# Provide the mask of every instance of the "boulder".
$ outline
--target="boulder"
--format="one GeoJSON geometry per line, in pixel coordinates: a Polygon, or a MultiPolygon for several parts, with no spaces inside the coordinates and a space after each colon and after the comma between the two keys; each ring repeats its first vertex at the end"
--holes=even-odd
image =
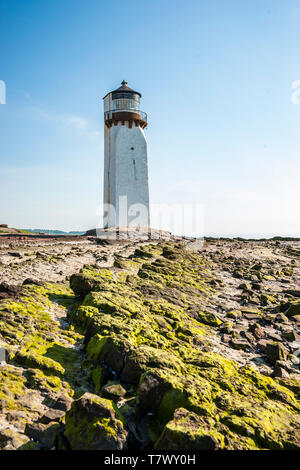
{"type": "Polygon", "coordinates": [[[73,402],[70,411],[66,414],[65,436],[72,450],[126,450],[127,432],[123,426],[119,412],[115,409],[111,401],[87,392],[81,397],[73,402]]]}
{"type": "Polygon", "coordinates": [[[252,307],[243,307],[242,306],[241,311],[244,315],[250,314],[259,316],[260,312],[261,311],[257,309],[252,307]]]}
{"type": "Polygon", "coordinates": [[[289,342],[289,347],[294,355],[299,349],[300,352],[300,340],[295,340],[297,341],[294,341],[290,343],[289,342]]]}
{"type": "Polygon", "coordinates": [[[3,450],[13,450],[22,449],[22,446],[26,445],[29,441],[30,443],[30,438],[24,434],[18,432],[12,428],[8,427],[1,429],[0,430],[0,449],[3,450]]]}
{"type": "Polygon", "coordinates": [[[222,333],[229,334],[233,331],[234,325],[232,322],[226,322],[221,326],[220,330],[222,333]]]}
{"type": "Polygon", "coordinates": [[[216,327],[221,325],[222,323],[222,321],[216,314],[208,312],[204,312],[200,311],[198,315],[198,320],[202,323],[211,326],[216,327]]]}
{"type": "Polygon", "coordinates": [[[65,412],[61,410],[54,409],[50,409],[46,411],[46,412],[41,418],[41,423],[44,424],[48,424],[51,422],[55,422],[60,421],[60,420],[65,414],[65,412]]]}
{"type": "Polygon", "coordinates": [[[292,302],[288,309],[283,313],[289,318],[294,317],[298,315],[300,315],[300,303],[299,301],[297,302],[292,302]]]}
{"type": "Polygon", "coordinates": [[[286,360],[287,354],[286,348],[281,343],[277,342],[270,342],[268,343],[267,343],[265,352],[268,360],[272,365],[275,365],[276,361],[281,360],[286,360]]]}
{"type": "Polygon", "coordinates": [[[155,450],[180,451],[203,450],[217,450],[222,447],[224,440],[223,435],[214,429],[209,418],[199,416],[194,413],[183,408],[175,410],[173,420],[167,423],[162,434],[155,445],[155,450]]]}
{"type": "Polygon", "coordinates": [[[31,423],[26,425],[25,430],[25,434],[32,439],[39,442],[44,449],[52,449],[55,445],[56,440],[58,432],[61,427],[60,423],[54,422],[49,422],[48,424],[36,423],[31,423]]]}
{"type": "Polygon", "coordinates": [[[282,361],[277,361],[277,362],[274,369],[274,377],[277,377],[285,379],[289,379],[290,376],[289,375],[288,371],[279,365],[279,364],[277,363],[282,361]]]}
{"type": "Polygon", "coordinates": [[[125,396],[126,395],[126,391],[122,385],[118,382],[114,381],[110,381],[105,385],[103,386],[101,392],[104,397],[113,400],[117,400],[125,396]]]}
{"type": "Polygon", "coordinates": [[[298,334],[293,330],[282,331],[282,337],[288,341],[295,341],[299,339],[300,338],[298,334]]]}
{"type": "MultiPolygon", "coordinates": [[[[120,373],[124,366],[125,351],[123,351],[124,347],[117,342],[114,337],[102,337],[98,334],[95,334],[90,340],[87,345],[87,351],[88,355],[92,358],[95,363],[104,362],[107,367],[116,375],[120,373]]],[[[88,333],[86,333],[86,338],[88,337],[88,333]]]]}
{"type": "Polygon", "coordinates": [[[263,286],[262,281],[258,282],[252,282],[252,289],[257,290],[261,290],[263,286]]]}
{"type": "Polygon", "coordinates": [[[275,322],[282,323],[288,323],[288,319],[286,315],[285,316],[282,312],[278,312],[280,313],[277,313],[275,318],[275,322]]]}
{"type": "Polygon", "coordinates": [[[289,289],[282,292],[295,296],[293,297],[299,297],[300,299],[300,289],[289,289]]]}
{"type": "Polygon", "coordinates": [[[52,407],[57,410],[65,411],[65,412],[69,410],[73,401],[68,395],[64,394],[63,394],[59,396],[58,397],[55,401],[52,407]]]}
{"type": "Polygon", "coordinates": [[[222,337],[222,342],[226,344],[227,344],[229,343],[231,339],[231,335],[225,334],[223,334],[222,337]]]}
{"type": "Polygon", "coordinates": [[[12,257],[19,258],[23,257],[21,256],[23,255],[19,252],[8,252],[7,254],[12,257]]]}
{"type": "Polygon", "coordinates": [[[252,344],[255,343],[255,338],[253,334],[248,331],[241,331],[241,337],[245,338],[250,344],[250,345],[254,345],[252,344]]]}
{"type": "Polygon", "coordinates": [[[267,347],[268,342],[266,341],[268,340],[261,339],[263,340],[259,340],[257,343],[257,347],[263,352],[265,352],[267,347]]]}
{"type": "Polygon", "coordinates": [[[275,342],[281,342],[282,340],[280,333],[276,330],[272,328],[266,328],[265,331],[266,334],[269,339],[274,341],[275,342]]]}
{"type": "Polygon", "coordinates": [[[244,350],[250,347],[250,345],[248,341],[247,340],[239,339],[231,339],[230,343],[233,348],[239,350],[244,350]]]}
{"type": "Polygon", "coordinates": [[[95,286],[96,282],[92,279],[89,279],[85,276],[81,274],[73,274],[70,278],[70,286],[76,295],[83,297],[89,293],[95,286]]]}
{"type": "Polygon", "coordinates": [[[241,283],[238,287],[238,288],[243,290],[244,291],[252,292],[251,285],[250,283],[241,283]]]}
{"type": "Polygon", "coordinates": [[[265,336],[265,332],[264,330],[259,324],[255,323],[256,324],[250,325],[249,329],[252,333],[256,339],[260,340],[261,339],[265,336]]]}
{"type": "Polygon", "coordinates": [[[276,298],[274,296],[266,294],[261,294],[260,299],[262,305],[265,306],[273,304],[277,303],[276,302],[276,298]]]}
{"type": "Polygon", "coordinates": [[[170,384],[168,380],[165,380],[156,373],[148,372],[143,375],[140,381],[138,389],[138,393],[139,405],[140,409],[144,412],[148,412],[157,413],[162,400],[165,395],[171,388],[172,391],[172,384],[170,384]]]}
{"type": "Polygon", "coordinates": [[[253,320],[258,320],[260,318],[258,314],[254,313],[243,313],[244,318],[245,318],[250,321],[253,320]]]}
{"type": "Polygon", "coordinates": [[[232,318],[235,319],[241,316],[242,314],[240,310],[230,310],[230,311],[226,313],[226,315],[228,318],[232,318]]]}
{"type": "Polygon", "coordinates": [[[144,365],[140,359],[139,357],[132,357],[127,360],[121,372],[120,379],[124,382],[129,384],[133,384],[137,385],[139,382],[141,376],[145,369],[144,365]]]}
{"type": "Polygon", "coordinates": [[[0,298],[12,297],[16,297],[20,295],[22,291],[22,288],[19,286],[9,285],[8,283],[4,282],[0,284],[0,298]]]}
{"type": "Polygon", "coordinates": [[[234,278],[238,279],[242,279],[243,277],[243,271],[240,269],[238,269],[234,271],[232,275],[234,278]]]}
{"type": "Polygon", "coordinates": [[[44,283],[41,281],[35,280],[30,278],[26,278],[23,282],[22,284],[23,286],[28,285],[32,285],[43,286],[44,283]]]}

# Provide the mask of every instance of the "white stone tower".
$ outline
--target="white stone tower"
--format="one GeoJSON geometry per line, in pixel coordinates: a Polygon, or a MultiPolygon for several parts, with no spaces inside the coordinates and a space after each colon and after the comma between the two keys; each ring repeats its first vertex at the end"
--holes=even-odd
{"type": "Polygon", "coordinates": [[[104,166],[104,228],[115,227],[150,227],[147,151],[147,146],[144,129],[147,125],[147,114],[139,110],[141,94],[128,87],[124,80],[121,87],[107,94],[104,98],[104,166]]]}

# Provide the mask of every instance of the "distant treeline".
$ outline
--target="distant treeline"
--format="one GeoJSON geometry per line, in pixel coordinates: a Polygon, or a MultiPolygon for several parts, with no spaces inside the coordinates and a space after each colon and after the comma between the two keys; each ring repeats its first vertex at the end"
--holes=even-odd
{"type": "Polygon", "coordinates": [[[26,229],[26,232],[35,233],[42,233],[50,235],[83,235],[86,233],[83,231],[74,231],[66,232],[58,230],[40,229],[26,229]]]}

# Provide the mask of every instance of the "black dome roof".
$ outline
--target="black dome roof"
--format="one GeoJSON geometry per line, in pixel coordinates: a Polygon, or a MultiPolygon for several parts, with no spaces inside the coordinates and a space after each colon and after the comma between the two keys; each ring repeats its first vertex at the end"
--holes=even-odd
{"type": "MultiPolygon", "coordinates": [[[[141,93],[138,92],[127,86],[127,83],[124,79],[121,83],[121,87],[120,87],[116,89],[109,93],[115,94],[116,93],[130,93],[139,95],[140,97],[142,96],[141,93]]],[[[104,98],[107,96],[106,94],[104,98]]]]}

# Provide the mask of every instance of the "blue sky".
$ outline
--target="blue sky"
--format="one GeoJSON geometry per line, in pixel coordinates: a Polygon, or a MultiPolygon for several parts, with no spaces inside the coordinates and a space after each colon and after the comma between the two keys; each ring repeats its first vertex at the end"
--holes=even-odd
{"type": "Polygon", "coordinates": [[[149,125],[147,130],[150,188],[150,196],[153,203],[186,203],[203,204],[205,215],[205,234],[210,235],[300,235],[299,211],[300,135],[300,106],[292,103],[292,83],[300,78],[300,5],[298,0],[184,0],[121,1],[83,0],[0,0],[0,80],[6,81],[6,105],[0,105],[0,223],[26,228],[53,228],[67,230],[82,230],[96,226],[97,208],[102,201],[103,141],[102,97],[126,79],[128,84],[143,93],[141,108],[148,113],[149,125]]]}

